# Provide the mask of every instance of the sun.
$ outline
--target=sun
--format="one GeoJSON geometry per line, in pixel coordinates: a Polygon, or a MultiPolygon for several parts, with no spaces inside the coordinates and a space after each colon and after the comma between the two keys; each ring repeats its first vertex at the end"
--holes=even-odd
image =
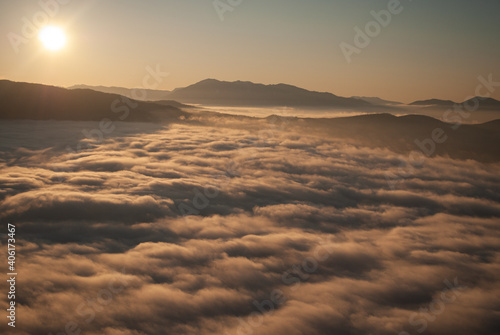
{"type": "Polygon", "coordinates": [[[64,32],[61,28],[54,26],[46,26],[40,30],[38,37],[42,43],[45,48],[54,51],[59,50],[65,46],[66,42],[66,37],[64,32]]]}

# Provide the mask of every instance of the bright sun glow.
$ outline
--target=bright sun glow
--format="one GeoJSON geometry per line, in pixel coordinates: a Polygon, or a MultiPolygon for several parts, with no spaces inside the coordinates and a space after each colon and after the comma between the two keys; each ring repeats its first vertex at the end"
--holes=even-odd
{"type": "Polygon", "coordinates": [[[58,50],[62,48],[66,43],[66,37],[63,30],[61,28],[53,26],[48,26],[41,29],[39,33],[39,38],[42,43],[44,47],[50,50],[58,50]]]}

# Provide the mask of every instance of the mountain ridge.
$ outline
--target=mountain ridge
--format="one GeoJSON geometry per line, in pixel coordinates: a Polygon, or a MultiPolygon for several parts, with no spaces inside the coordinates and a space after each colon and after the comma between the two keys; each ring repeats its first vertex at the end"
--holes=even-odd
{"type": "Polygon", "coordinates": [[[438,99],[432,98],[434,99],[418,100],[413,102],[408,105],[415,106],[429,106],[433,105],[444,106],[451,106],[458,103],[451,100],[446,100],[438,99]]]}
{"type": "Polygon", "coordinates": [[[165,119],[176,119],[187,114],[174,106],[167,106],[150,102],[127,99],[120,95],[100,92],[89,89],[69,89],[48,85],[0,80],[0,100],[2,107],[0,111],[0,119],[63,120],[86,121],[98,121],[103,119],[120,120],[126,114],[126,121],[132,121],[149,122],[157,120],[160,115],[165,119]]]}
{"type": "Polygon", "coordinates": [[[392,106],[397,105],[403,105],[403,103],[402,102],[387,100],[377,97],[373,97],[355,96],[350,97],[352,98],[366,101],[375,105],[388,105],[392,106]]]}
{"type": "MultiPolygon", "coordinates": [[[[290,107],[335,108],[358,110],[365,109],[375,112],[380,112],[380,108],[388,108],[394,111],[405,109],[405,104],[400,102],[387,100],[377,97],[366,97],[360,96],[342,97],[330,92],[323,92],[313,91],[285,83],[271,84],[264,84],[241,80],[233,81],[223,81],[212,78],[208,78],[184,87],[179,87],[172,90],[146,90],[146,101],[150,101],[165,104],[164,101],[175,101],[174,106],[182,108],[183,104],[196,104],[210,106],[255,107],[273,106],[290,107]]],[[[454,101],[434,98],[414,101],[406,105],[412,107],[419,107],[424,109],[443,108],[450,108],[456,105],[462,105],[466,104],[474,106],[476,102],[471,100],[477,99],[480,103],[478,108],[482,110],[500,110],[500,101],[485,97],[475,97],[461,103],[454,101]]],[[[90,89],[101,92],[117,94],[133,98],[132,89],[121,87],[109,86],[72,85],[67,89],[90,89]]]]}
{"type": "Polygon", "coordinates": [[[411,106],[420,106],[426,108],[434,108],[438,107],[443,108],[450,108],[454,106],[469,106],[471,107],[476,106],[476,109],[487,110],[500,110],[500,101],[490,97],[485,97],[477,96],[461,102],[456,102],[449,100],[434,99],[422,100],[415,101],[409,104],[411,106]]]}
{"type": "Polygon", "coordinates": [[[163,100],[167,100],[168,96],[171,92],[167,90],[159,90],[136,88],[129,88],[114,86],[95,86],[82,84],[77,84],[66,88],[71,89],[89,89],[100,92],[114,94],[118,94],[136,100],[152,101],[163,100]],[[138,90],[146,92],[146,99],[141,99],[134,96],[133,91],[138,90]]]}
{"type": "Polygon", "coordinates": [[[295,86],[281,83],[268,85],[246,81],[237,81],[231,82],[218,80],[209,78],[183,88],[177,88],[170,93],[169,98],[184,103],[190,103],[214,106],[277,106],[300,107],[333,107],[350,108],[373,107],[371,103],[357,99],[341,97],[329,92],[321,92],[311,91],[295,86]]]}

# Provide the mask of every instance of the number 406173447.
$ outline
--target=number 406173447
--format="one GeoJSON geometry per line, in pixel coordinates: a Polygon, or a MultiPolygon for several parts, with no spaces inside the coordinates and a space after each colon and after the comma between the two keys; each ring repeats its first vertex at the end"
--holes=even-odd
{"type": "Polygon", "coordinates": [[[8,226],[8,248],[8,259],[9,271],[12,271],[11,272],[15,271],[15,262],[16,258],[15,249],[15,225],[9,223],[8,226]]]}

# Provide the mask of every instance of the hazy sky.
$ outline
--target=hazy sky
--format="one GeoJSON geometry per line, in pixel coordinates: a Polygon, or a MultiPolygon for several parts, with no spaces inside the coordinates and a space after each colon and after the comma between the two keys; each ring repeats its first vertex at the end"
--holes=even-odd
{"type": "MultiPolygon", "coordinates": [[[[500,0],[471,0],[401,0],[400,13],[392,16],[391,22],[372,38],[370,44],[352,56],[352,62],[348,63],[339,45],[344,42],[354,45],[355,27],[365,28],[366,24],[374,19],[370,12],[388,8],[388,0],[244,0],[231,11],[224,12],[222,21],[211,0],[151,0],[147,1],[117,0],[59,0],[59,8],[49,15],[50,23],[64,27],[68,36],[68,45],[57,53],[44,50],[37,38],[23,34],[23,17],[35,24],[44,19],[44,11],[38,1],[0,1],[0,77],[16,81],[39,82],[62,86],[77,84],[140,87],[148,65],[154,67],[159,63],[162,70],[171,73],[158,88],[167,89],[185,86],[207,78],[226,80],[247,80],[267,84],[283,82],[318,91],[328,91],[341,96],[374,96],[406,102],[433,97],[461,101],[474,94],[478,76],[491,74],[500,82],[500,44],[497,36],[500,31],[500,0]],[[16,53],[9,40],[9,32],[26,38],[16,53]]],[[[500,99],[500,86],[492,96],[500,99]]],[[[41,0],[49,4],[58,0],[41,0]]]]}

